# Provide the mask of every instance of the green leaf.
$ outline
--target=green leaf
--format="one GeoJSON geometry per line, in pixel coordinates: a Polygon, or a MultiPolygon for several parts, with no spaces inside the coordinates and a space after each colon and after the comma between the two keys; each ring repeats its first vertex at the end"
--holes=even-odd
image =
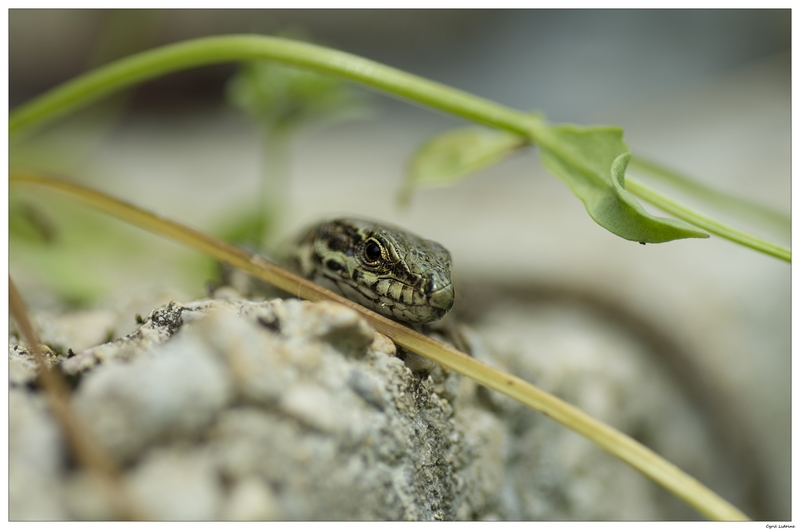
{"type": "Polygon", "coordinates": [[[450,130],[424,143],[412,157],[400,198],[401,203],[407,202],[412,191],[419,187],[442,187],[451,185],[471,174],[498,162],[528,143],[526,139],[515,133],[494,129],[468,127],[450,130]]]}
{"type": "Polygon", "coordinates": [[[646,243],[658,243],[685,238],[706,238],[708,234],[683,221],[654,216],[646,212],[639,202],[625,189],[625,172],[630,156],[629,150],[622,138],[622,130],[617,127],[603,127],[581,128],[570,125],[551,126],[537,120],[533,125],[532,133],[541,151],[540,156],[542,163],[547,169],[566,182],[574,194],[582,200],[590,216],[599,224],[613,233],[625,239],[646,243]]]}

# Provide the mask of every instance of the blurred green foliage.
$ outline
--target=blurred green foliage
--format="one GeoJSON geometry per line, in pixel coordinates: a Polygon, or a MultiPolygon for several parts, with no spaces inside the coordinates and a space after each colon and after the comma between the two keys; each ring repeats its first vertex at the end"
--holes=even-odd
{"type": "Polygon", "coordinates": [[[228,102],[247,115],[262,134],[263,158],[261,189],[256,202],[231,208],[235,214],[218,233],[221,238],[259,250],[267,250],[275,245],[275,239],[280,233],[280,222],[289,207],[288,184],[291,171],[289,157],[292,140],[301,128],[313,124],[327,126],[366,115],[368,109],[364,96],[349,84],[335,78],[268,61],[242,63],[237,73],[227,82],[226,93],[228,102]]]}
{"type": "Polygon", "coordinates": [[[362,100],[350,86],[338,79],[291,67],[275,62],[250,62],[242,65],[236,75],[232,77],[227,86],[227,96],[230,103],[250,116],[257,125],[271,129],[284,131],[303,125],[314,119],[346,119],[349,111],[355,106],[361,104],[362,100]]]}

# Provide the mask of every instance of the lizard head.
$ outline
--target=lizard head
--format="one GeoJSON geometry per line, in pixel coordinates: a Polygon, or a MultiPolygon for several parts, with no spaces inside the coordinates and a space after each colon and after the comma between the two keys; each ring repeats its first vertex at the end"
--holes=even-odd
{"type": "Polygon", "coordinates": [[[418,324],[427,324],[440,319],[453,307],[455,296],[451,275],[451,260],[449,252],[439,244],[393,226],[355,218],[341,218],[314,225],[299,239],[291,256],[294,269],[305,277],[337,292],[348,298],[395,320],[418,324]]]}

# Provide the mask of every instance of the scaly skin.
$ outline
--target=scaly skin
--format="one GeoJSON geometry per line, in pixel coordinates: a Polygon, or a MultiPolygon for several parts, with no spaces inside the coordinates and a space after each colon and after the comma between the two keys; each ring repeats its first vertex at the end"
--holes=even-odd
{"type": "Polygon", "coordinates": [[[425,239],[396,227],[354,218],[341,218],[315,225],[301,237],[290,253],[289,263],[299,274],[373,310],[399,321],[414,324],[428,324],[440,319],[452,308],[455,296],[451,276],[451,261],[449,252],[438,243],[425,239]]]}

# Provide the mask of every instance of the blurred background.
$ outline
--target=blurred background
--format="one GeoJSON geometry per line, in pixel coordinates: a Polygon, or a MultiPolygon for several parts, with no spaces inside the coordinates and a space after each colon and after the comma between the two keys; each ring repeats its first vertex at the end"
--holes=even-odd
{"type": "MultiPolygon", "coordinates": [[[[298,108],[260,107],[252,91],[263,71],[220,64],[167,75],[13,140],[10,149],[11,168],[41,169],[68,176],[190,225],[233,240],[266,225],[273,242],[320,218],[341,212],[392,221],[445,244],[453,254],[455,274],[471,281],[535,283],[591,293],[652,323],[690,354],[690,368],[713,387],[719,406],[728,409],[752,450],[760,475],[761,517],[790,520],[790,265],[716,238],[643,246],[619,239],[595,224],[565,185],[544,170],[531,150],[449,188],[419,191],[406,210],[395,206],[408,159],[424,140],[464,122],[359,88],[279,73],[298,108]],[[308,110],[298,93],[311,84],[315,95],[325,94],[330,105],[308,110]],[[274,217],[259,217],[266,185],[274,217]]],[[[12,109],[65,80],[127,54],[191,38],[234,33],[289,35],[357,54],[519,109],[544,111],[549,121],[622,126],[631,149],[725,191],[747,197],[788,215],[790,211],[790,63],[791,19],[789,10],[160,10],[15,10],[9,13],[9,100],[12,109]]],[[[203,295],[215,264],[188,250],[91,213],[47,193],[12,190],[10,270],[34,307],[88,306],[154,286],[173,289],[189,300],[203,295]]],[[[719,216],[787,247],[790,232],[719,216]]]]}

